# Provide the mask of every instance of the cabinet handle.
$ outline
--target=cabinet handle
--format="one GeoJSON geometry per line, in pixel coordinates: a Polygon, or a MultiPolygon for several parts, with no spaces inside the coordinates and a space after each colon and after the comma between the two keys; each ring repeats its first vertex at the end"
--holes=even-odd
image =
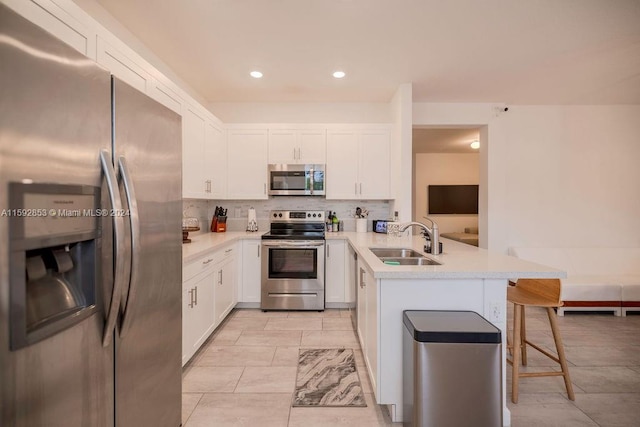
{"type": "Polygon", "coordinates": [[[233,248],[232,248],[225,250],[225,254],[227,254],[233,251],[233,248]]]}
{"type": "Polygon", "coordinates": [[[267,184],[265,183],[263,183],[264,188],[263,192],[264,190],[264,194],[267,194],[267,184]]]}
{"type": "Polygon", "coordinates": [[[204,192],[207,193],[208,191],[208,182],[206,179],[204,182],[205,186],[204,184],[205,189],[204,187],[204,192]]]}
{"type": "Polygon", "coordinates": [[[212,182],[210,179],[208,182],[208,192],[211,193],[212,191],[212,182]]]}
{"type": "Polygon", "coordinates": [[[261,255],[261,244],[258,244],[257,247],[257,255],[259,259],[261,255]]]}
{"type": "Polygon", "coordinates": [[[198,305],[198,289],[197,285],[194,289],[195,298],[194,305],[198,305]]]}
{"type": "Polygon", "coordinates": [[[361,267],[360,269],[360,287],[363,288],[364,288],[366,284],[364,278],[364,271],[361,267]]]}
{"type": "Polygon", "coordinates": [[[295,160],[297,159],[296,152],[296,148],[294,148],[293,151],[293,159],[295,160]]]}
{"type": "Polygon", "coordinates": [[[213,261],[213,259],[208,259],[207,261],[203,261],[202,264],[205,265],[206,265],[213,261]]]}
{"type": "Polygon", "coordinates": [[[190,309],[194,307],[194,290],[192,289],[191,288],[188,292],[190,297],[190,301],[188,305],[190,309]]]}
{"type": "Polygon", "coordinates": [[[222,280],[222,270],[219,270],[218,275],[219,275],[219,279],[218,281],[219,285],[222,285],[223,281],[222,280]]]}
{"type": "Polygon", "coordinates": [[[326,247],[326,257],[329,258],[330,256],[330,245],[327,244],[326,247]]]}
{"type": "Polygon", "coordinates": [[[359,186],[359,193],[361,196],[362,192],[362,183],[360,183],[359,186]]]}

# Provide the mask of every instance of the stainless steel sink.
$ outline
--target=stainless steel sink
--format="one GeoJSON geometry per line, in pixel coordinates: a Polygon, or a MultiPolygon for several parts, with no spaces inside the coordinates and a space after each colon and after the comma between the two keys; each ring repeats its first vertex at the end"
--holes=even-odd
{"type": "Polygon", "coordinates": [[[369,248],[375,255],[379,257],[406,258],[415,258],[424,257],[424,255],[418,252],[411,249],[403,248],[369,248]]]}
{"type": "Polygon", "coordinates": [[[391,265],[442,265],[442,264],[432,259],[424,257],[379,257],[384,264],[391,265]]]}

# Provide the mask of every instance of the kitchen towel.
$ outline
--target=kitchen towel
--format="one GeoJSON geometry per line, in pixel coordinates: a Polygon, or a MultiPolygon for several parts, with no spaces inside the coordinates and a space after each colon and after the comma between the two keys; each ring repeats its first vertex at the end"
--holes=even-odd
{"type": "Polygon", "coordinates": [[[292,406],[303,406],[316,407],[320,406],[335,407],[367,407],[356,367],[353,349],[337,348],[339,349],[300,349],[299,354],[296,384],[292,406]]]}

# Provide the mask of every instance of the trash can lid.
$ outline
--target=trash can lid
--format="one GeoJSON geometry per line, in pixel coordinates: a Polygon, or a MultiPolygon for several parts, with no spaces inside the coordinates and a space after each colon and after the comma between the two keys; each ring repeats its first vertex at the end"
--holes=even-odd
{"type": "Polygon", "coordinates": [[[471,311],[444,311],[404,310],[403,315],[403,322],[406,328],[416,341],[421,342],[448,343],[501,343],[501,331],[478,313],[471,311]]]}

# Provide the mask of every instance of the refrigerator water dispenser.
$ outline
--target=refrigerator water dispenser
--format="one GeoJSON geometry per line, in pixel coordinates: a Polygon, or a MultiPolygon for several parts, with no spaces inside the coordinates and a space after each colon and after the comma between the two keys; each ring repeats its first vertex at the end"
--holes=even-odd
{"type": "Polygon", "coordinates": [[[47,338],[76,324],[96,312],[96,290],[98,275],[97,255],[100,244],[99,212],[100,187],[53,184],[33,184],[11,183],[9,189],[11,210],[10,227],[10,316],[11,350],[17,350],[47,338]]]}

